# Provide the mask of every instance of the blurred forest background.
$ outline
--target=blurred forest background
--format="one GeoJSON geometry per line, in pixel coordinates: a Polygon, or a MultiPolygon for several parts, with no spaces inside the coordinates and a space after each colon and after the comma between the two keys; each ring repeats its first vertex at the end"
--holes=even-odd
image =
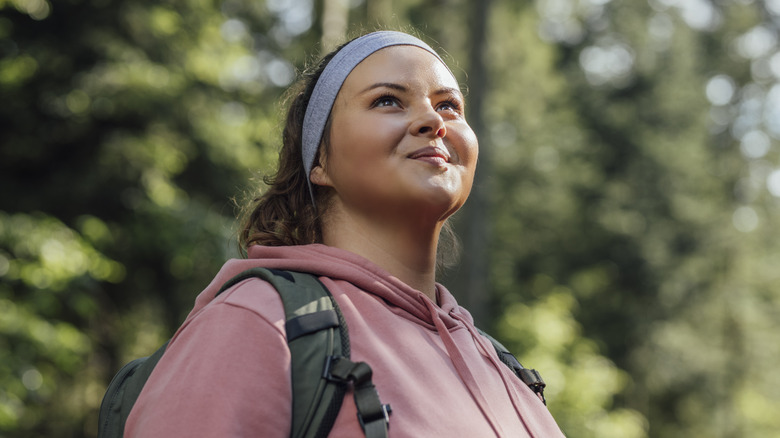
{"type": "Polygon", "coordinates": [[[461,268],[443,273],[443,280],[484,326],[506,342],[525,364],[540,370],[548,383],[548,405],[568,436],[579,438],[690,437],[776,437],[780,430],[780,243],[776,240],[780,222],[780,0],[0,0],[0,437],[94,437],[98,410],[107,382],[125,361],[149,354],[170,335],[226,258],[240,256],[234,240],[236,206],[275,164],[284,91],[301,68],[334,45],[362,32],[383,28],[411,30],[445,52],[445,57],[469,91],[469,120],[481,139],[479,178],[471,199],[455,221],[465,248],[461,268]]]}

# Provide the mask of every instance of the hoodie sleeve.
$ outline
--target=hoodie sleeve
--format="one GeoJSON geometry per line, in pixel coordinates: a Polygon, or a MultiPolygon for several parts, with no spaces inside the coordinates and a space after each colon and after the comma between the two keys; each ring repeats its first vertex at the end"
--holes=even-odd
{"type": "Polygon", "coordinates": [[[280,321],[267,313],[283,314],[280,300],[270,285],[257,279],[243,283],[222,295],[191,318],[180,328],[152,373],[127,421],[125,437],[166,438],[177,436],[249,437],[288,437],[290,432],[291,407],[290,354],[283,332],[283,316],[280,321]],[[261,314],[257,309],[266,309],[261,314]]]}

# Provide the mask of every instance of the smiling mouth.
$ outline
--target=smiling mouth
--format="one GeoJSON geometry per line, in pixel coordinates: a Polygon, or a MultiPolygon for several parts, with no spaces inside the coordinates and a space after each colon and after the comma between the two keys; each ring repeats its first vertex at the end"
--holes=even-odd
{"type": "Polygon", "coordinates": [[[442,165],[450,162],[450,157],[447,151],[435,146],[429,146],[416,151],[409,155],[408,158],[416,160],[424,161],[439,165],[442,165]]]}

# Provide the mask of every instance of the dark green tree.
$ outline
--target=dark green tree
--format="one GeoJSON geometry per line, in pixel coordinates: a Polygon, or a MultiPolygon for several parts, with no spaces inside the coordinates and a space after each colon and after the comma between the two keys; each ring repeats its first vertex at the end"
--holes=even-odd
{"type": "Polygon", "coordinates": [[[767,323],[777,312],[776,295],[763,268],[772,251],[772,224],[777,222],[771,160],[775,155],[771,98],[777,76],[772,71],[772,57],[777,50],[771,3],[649,2],[539,2],[531,13],[526,7],[504,5],[493,27],[505,45],[496,47],[493,109],[496,174],[492,262],[495,304],[505,310],[498,328],[518,351],[526,351],[554,372],[564,364],[570,365],[553,378],[564,387],[552,407],[565,429],[578,436],[629,436],[619,427],[643,426],[650,436],[771,436],[775,418],[756,406],[776,406],[780,394],[763,364],[778,351],[759,347],[772,330],[767,323]],[[568,392],[610,387],[621,395],[599,394],[616,415],[609,420],[568,392]],[[613,363],[583,360],[582,352],[605,354],[613,363]],[[541,51],[539,37],[552,47],[541,51]],[[606,373],[614,365],[620,372],[606,373]]]}
{"type": "Polygon", "coordinates": [[[50,3],[42,0],[0,4],[0,137],[0,309],[0,436],[92,436],[97,428],[96,413],[107,381],[128,358],[149,354],[178,325],[194,299],[227,257],[240,255],[232,242],[234,207],[230,199],[250,190],[250,172],[270,169],[275,157],[280,92],[294,79],[294,68],[304,62],[301,47],[311,45],[312,10],[293,10],[291,5],[236,1],[216,2],[78,1],[50,3]]]}

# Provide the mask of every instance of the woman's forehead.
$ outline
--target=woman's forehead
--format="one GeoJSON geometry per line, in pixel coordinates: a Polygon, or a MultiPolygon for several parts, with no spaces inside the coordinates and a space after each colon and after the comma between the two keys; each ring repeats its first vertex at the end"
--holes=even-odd
{"type": "Polygon", "coordinates": [[[341,91],[348,90],[352,92],[360,91],[361,86],[370,86],[376,83],[387,83],[410,84],[423,82],[431,85],[435,84],[441,87],[458,88],[458,83],[446,65],[438,58],[426,50],[415,46],[403,45],[385,47],[370,55],[357,65],[347,77],[341,91]]]}

